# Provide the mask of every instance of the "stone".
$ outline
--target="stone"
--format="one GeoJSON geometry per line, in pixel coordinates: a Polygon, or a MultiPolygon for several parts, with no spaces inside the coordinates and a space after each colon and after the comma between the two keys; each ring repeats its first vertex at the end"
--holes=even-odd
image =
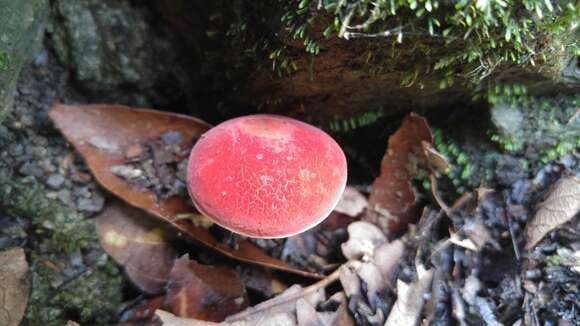
{"type": "Polygon", "coordinates": [[[83,211],[91,213],[95,213],[99,212],[103,209],[104,205],[104,197],[98,195],[92,194],[94,195],[90,198],[78,198],[77,203],[77,208],[79,211],[83,211]]]}
{"type": "Polygon", "coordinates": [[[53,174],[49,176],[46,181],[46,184],[53,189],[58,189],[64,184],[65,180],[64,176],[60,174],[53,174]]]}
{"type": "Polygon", "coordinates": [[[0,124],[6,115],[12,102],[12,98],[16,85],[16,81],[21,69],[25,63],[32,59],[33,55],[37,49],[44,26],[45,17],[47,12],[47,0],[41,0],[15,1],[13,0],[0,0],[0,110],[0,124]]]}
{"type": "Polygon", "coordinates": [[[49,31],[56,55],[60,62],[66,63],[77,86],[92,99],[101,102],[115,102],[133,106],[150,107],[157,103],[170,101],[172,96],[166,92],[176,92],[175,85],[187,85],[190,78],[187,74],[179,73],[175,59],[178,52],[174,47],[178,45],[171,42],[172,35],[159,29],[152,24],[158,17],[146,6],[138,6],[129,1],[73,0],[55,0],[51,8],[51,27],[49,31]],[[159,85],[173,85],[173,89],[160,91],[159,85]]]}

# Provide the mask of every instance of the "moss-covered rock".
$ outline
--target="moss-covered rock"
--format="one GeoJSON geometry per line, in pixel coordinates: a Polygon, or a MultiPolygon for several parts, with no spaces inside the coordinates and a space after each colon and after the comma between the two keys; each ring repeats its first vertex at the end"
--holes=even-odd
{"type": "Polygon", "coordinates": [[[225,37],[230,37],[232,46],[242,48],[239,62],[253,62],[258,66],[250,76],[244,101],[273,111],[314,116],[323,121],[336,116],[346,119],[380,109],[386,116],[395,116],[403,112],[469,103],[470,95],[484,93],[499,80],[506,82],[521,81],[539,92],[569,87],[579,89],[577,56],[580,52],[578,23],[580,8],[575,1],[514,0],[510,1],[467,1],[411,0],[406,1],[280,0],[276,8],[268,1],[240,1],[235,10],[234,21],[225,37]]]}
{"type": "MultiPolygon", "coordinates": [[[[8,168],[0,164],[0,211],[9,218],[25,220],[27,225],[26,251],[31,268],[29,273],[31,294],[24,325],[64,325],[67,320],[74,320],[87,325],[106,325],[115,317],[121,298],[122,277],[118,268],[101,249],[96,238],[93,221],[47,197],[44,188],[33,178],[14,177],[8,168]]],[[[1,230],[0,237],[5,237],[1,230]]]]}
{"type": "Polygon", "coordinates": [[[580,97],[574,94],[560,94],[553,96],[532,96],[525,94],[525,89],[514,85],[504,85],[488,95],[491,108],[477,111],[466,107],[465,112],[456,114],[464,122],[467,114],[471,117],[472,124],[457,123],[453,120],[445,122],[446,129],[434,128],[434,142],[437,149],[448,158],[452,166],[446,175],[458,194],[482,185],[494,186],[496,182],[505,187],[524,175],[531,174],[550,161],[560,159],[569,154],[578,153],[580,146],[580,117],[578,113],[580,97]]]}
{"type": "Polygon", "coordinates": [[[3,120],[10,106],[11,98],[19,72],[25,62],[30,59],[36,48],[39,42],[41,33],[44,25],[44,19],[46,15],[46,0],[15,1],[11,0],[0,0],[0,122],[3,120]]]}

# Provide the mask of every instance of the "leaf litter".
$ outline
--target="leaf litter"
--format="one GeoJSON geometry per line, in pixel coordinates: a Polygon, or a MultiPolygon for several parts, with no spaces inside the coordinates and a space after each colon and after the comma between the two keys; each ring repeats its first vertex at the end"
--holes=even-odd
{"type": "MultiPolygon", "coordinates": [[[[55,104],[48,114],[58,128],[83,157],[98,182],[106,189],[132,206],[142,209],[173,226],[186,237],[226,256],[244,262],[315,278],[320,278],[319,274],[298,269],[279,259],[270,256],[257,246],[246,240],[239,241],[237,248],[233,248],[220,242],[210,230],[195,225],[183,216],[189,216],[196,211],[188,204],[189,198],[177,195],[167,198],[162,198],[149,187],[139,187],[140,183],[127,176],[121,177],[112,172],[122,166],[135,170],[140,168],[128,164],[127,153],[140,153],[135,149],[138,143],[144,149],[154,143],[172,143],[180,148],[191,148],[195,139],[210,128],[209,124],[188,116],[145,109],[138,109],[115,105],[96,105],[74,106],[55,104]]],[[[172,163],[174,152],[165,150],[160,152],[150,151],[158,156],[157,161],[160,164],[172,163]]],[[[160,177],[156,173],[131,172],[147,176],[145,181],[160,177]]]]}
{"type": "Polygon", "coordinates": [[[91,165],[91,155],[119,152],[118,160],[104,165],[108,173],[132,189],[130,194],[120,195],[117,188],[105,185],[113,193],[175,227],[188,237],[237,260],[289,272],[283,261],[304,261],[297,275],[314,276],[310,271],[330,273],[314,284],[304,286],[257,267],[210,267],[184,257],[175,261],[184,266],[181,274],[172,271],[160,297],[141,301],[140,320],[168,325],[331,325],[460,324],[529,324],[536,320],[549,320],[562,323],[580,320],[578,311],[580,275],[576,183],[569,183],[580,168],[576,157],[549,164],[530,179],[522,173],[514,183],[494,189],[482,187],[459,197],[448,205],[437,186],[450,163],[433,148],[430,129],[424,118],[412,114],[404,120],[402,126],[390,139],[381,167],[381,174],[374,183],[368,199],[354,188],[349,188],[337,210],[318,228],[284,241],[242,241],[238,250],[222,246],[215,234],[193,225],[187,217],[196,215],[186,203],[172,203],[180,195],[167,187],[157,191],[148,182],[160,175],[144,171],[165,163],[174,180],[178,180],[180,148],[169,145],[160,135],[168,132],[177,146],[189,137],[187,133],[169,128],[130,144],[107,143],[107,138],[78,141],[78,135],[67,136],[85,158],[97,180],[102,179],[91,165]],[[417,195],[412,182],[422,169],[431,174],[433,203],[417,195]],[[194,298],[204,298],[204,293],[213,293],[229,302],[217,315],[211,315],[216,305],[205,306],[194,298]],[[131,196],[140,197],[154,195],[156,205],[143,204],[131,196]],[[83,146],[89,146],[100,153],[83,154],[83,146]],[[163,150],[155,155],[155,143],[164,142],[163,150]],[[543,205],[534,207],[541,198],[547,198],[543,205]],[[222,288],[222,284],[230,284],[231,293],[222,288]],[[218,323],[199,319],[224,320],[218,323]],[[544,211],[559,212],[555,216],[544,211]],[[273,257],[282,257],[281,264],[273,257]],[[296,259],[296,253],[305,255],[296,259]]]}
{"type": "Polygon", "coordinates": [[[26,274],[28,271],[28,265],[23,248],[13,248],[8,250],[0,252],[0,324],[8,326],[18,326],[23,318],[30,292],[26,280],[26,274]]]}

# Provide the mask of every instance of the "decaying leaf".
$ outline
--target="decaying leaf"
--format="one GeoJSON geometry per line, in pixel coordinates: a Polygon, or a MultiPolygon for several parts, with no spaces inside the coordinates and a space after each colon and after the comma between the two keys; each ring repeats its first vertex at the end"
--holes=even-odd
{"type": "Polygon", "coordinates": [[[373,262],[378,268],[383,278],[389,286],[398,268],[399,262],[403,255],[405,247],[402,241],[398,239],[388,243],[386,243],[375,249],[373,257],[373,262]]]}
{"type": "Polygon", "coordinates": [[[318,282],[305,288],[296,284],[289,288],[281,294],[271,299],[249,308],[237,314],[228,317],[225,321],[232,322],[236,322],[240,321],[251,322],[258,320],[266,316],[281,313],[290,313],[293,317],[296,307],[296,302],[301,299],[305,299],[314,304],[323,301],[325,297],[324,288],[333,283],[339,279],[339,273],[340,269],[338,269],[318,282]]]}
{"type": "Polygon", "coordinates": [[[163,326],[207,326],[220,325],[221,323],[212,322],[186,318],[179,317],[169,312],[162,310],[156,310],[155,314],[161,321],[163,326]]]}
{"type": "Polygon", "coordinates": [[[421,313],[423,306],[425,293],[429,290],[433,276],[433,269],[429,270],[425,270],[421,265],[417,266],[418,280],[409,285],[399,280],[397,283],[397,291],[398,297],[393,307],[385,324],[387,326],[416,325],[421,313]]]}
{"type": "Polygon", "coordinates": [[[546,235],[560,225],[569,221],[577,214],[580,209],[580,179],[573,177],[561,179],[551,191],[547,199],[541,205],[531,222],[527,225],[525,234],[526,238],[526,249],[530,250],[546,235]]]}
{"type": "Polygon", "coordinates": [[[381,175],[374,181],[370,195],[368,207],[364,219],[380,226],[385,232],[396,233],[403,231],[409,223],[417,220],[418,214],[415,204],[416,197],[411,182],[417,174],[419,165],[427,165],[422,143],[432,144],[432,135],[426,119],[416,115],[409,115],[403,122],[401,126],[389,139],[388,148],[381,162],[381,175]]]}
{"type": "Polygon", "coordinates": [[[296,309],[296,302],[301,299],[304,299],[311,303],[316,304],[324,300],[324,291],[322,288],[318,288],[314,291],[308,291],[308,288],[303,288],[298,284],[292,286],[278,296],[247,309],[238,314],[230,316],[225,320],[228,322],[240,322],[238,321],[249,322],[256,321],[261,319],[265,316],[269,316],[279,314],[289,314],[294,316],[296,309]]]}
{"type": "Polygon", "coordinates": [[[212,126],[200,120],[188,116],[152,110],[131,108],[118,105],[96,105],[74,106],[55,104],[48,115],[67,139],[84,158],[97,181],[105,188],[134,207],[140,208],[169,223],[180,231],[187,237],[229,257],[241,261],[314,278],[321,278],[321,275],[300,270],[292,267],[280,260],[269,256],[261,249],[250,242],[242,240],[236,250],[222,244],[206,229],[193,225],[189,220],[178,217],[195,213],[182,197],[159,198],[154,192],[136,188],[124,178],[120,177],[112,172],[127,163],[127,153],[135,153],[134,146],[146,143],[172,133],[179,133],[182,138],[181,146],[191,147],[194,141],[212,126]]]}
{"type": "Polygon", "coordinates": [[[121,326],[142,325],[151,326],[155,325],[152,321],[152,319],[155,315],[156,309],[161,309],[163,302],[165,299],[165,295],[160,295],[149,298],[144,298],[138,303],[134,306],[127,310],[123,311],[123,312],[120,318],[120,323],[116,326],[121,326]]]}
{"type": "Polygon", "coordinates": [[[280,313],[271,315],[267,315],[258,320],[250,322],[238,322],[230,323],[224,322],[220,323],[184,318],[178,317],[168,312],[161,310],[157,310],[156,314],[160,319],[164,326],[218,326],[216,325],[225,326],[233,325],[238,326],[269,326],[273,325],[278,326],[296,326],[295,317],[288,313],[280,313]]]}
{"type": "Polygon", "coordinates": [[[13,326],[18,326],[24,315],[28,300],[29,294],[29,290],[27,285],[25,276],[28,270],[28,265],[23,248],[13,248],[0,253],[0,325],[13,326]]]}
{"type": "Polygon", "coordinates": [[[177,255],[171,244],[167,242],[169,238],[167,227],[143,211],[129,206],[119,201],[109,204],[96,220],[96,228],[100,243],[107,253],[123,266],[128,276],[136,286],[146,293],[155,294],[162,292],[168,280],[168,276],[177,255]]]}
{"type": "Polygon", "coordinates": [[[245,309],[248,305],[248,299],[244,286],[236,272],[224,267],[203,266],[185,256],[176,260],[169,276],[169,281],[167,287],[167,293],[164,305],[169,311],[181,317],[193,318],[210,321],[222,321],[228,316],[245,309]]]}
{"type": "Polygon", "coordinates": [[[359,259],[363,257],[371,257],[373,254],[376,248],[387,242],[386,236],[383,233],[378,227],[370,223],[362,221],[350,223],[347,229],[349,236],[349,240],[341,245],[343,255],[348,259],[359,259]]]}
{"type": "Polygon", "coordinates": [[[296,318],[298,326],[335,326],[333,325],[345,326],[354,325],[354,322],[352,318],[349,314],[346,300],[343,298],[337,310],[330,312],[318,312],[313,304],[307,300],[303,299],[298,300],[296,304],[296,318]]]}
{"type": "Polygon", "coordinates": [[[240,277],[247,288],[257,292],[268,298],[280,293],[286,290],[287,286],[278,279],[271,270],[266,269],[258,266],[246,265],[242,265],[240,268],[240,277]]]}
{"type": "Polygon", "coordinates": [[[339,202],[334,210],[337,212],[347,215],[351,217],[355,217],[362,213],[366,209],[368,202],[365,196],[359,192],[355,187],[347,186],[339,202]]]}
{"type": "MultiPolygon", "coordinates": [[[[353,256],[362,258],[362,261],[356,260],[351,260],[340,267],[340,280],[346,294],[350,298],[364,296],[372,309],[376,309],[379,304],[383,301],[382,294],[386,288],[392,286],[392,281],[404,251],[404,246],[401,240],[396,240],[389,243],[383,243],[374,247],[371,253],[367,253],[361,257],[358,255],[353,256]]],[[[384,321],[383,317],[379,317],[384,321]]]]}

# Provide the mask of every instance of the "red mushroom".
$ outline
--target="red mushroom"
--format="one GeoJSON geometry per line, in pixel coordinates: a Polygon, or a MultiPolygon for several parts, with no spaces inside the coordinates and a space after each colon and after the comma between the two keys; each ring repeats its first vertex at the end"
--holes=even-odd
{"type": "Polygon", "coordinates": [[[271,115],[251,115],[230,120],[222,123],[203,134],[192,150],[188,166],[187,184],[189,193],[198,210],[219,225],[235,233],[256,238],[280,238],[295,235],[315,226],[326,218],[337,204],[346,186],[347,166],[345,155],[337,143],[328,135],[321,130],[305,123],[286,117],[271,115]]]}

